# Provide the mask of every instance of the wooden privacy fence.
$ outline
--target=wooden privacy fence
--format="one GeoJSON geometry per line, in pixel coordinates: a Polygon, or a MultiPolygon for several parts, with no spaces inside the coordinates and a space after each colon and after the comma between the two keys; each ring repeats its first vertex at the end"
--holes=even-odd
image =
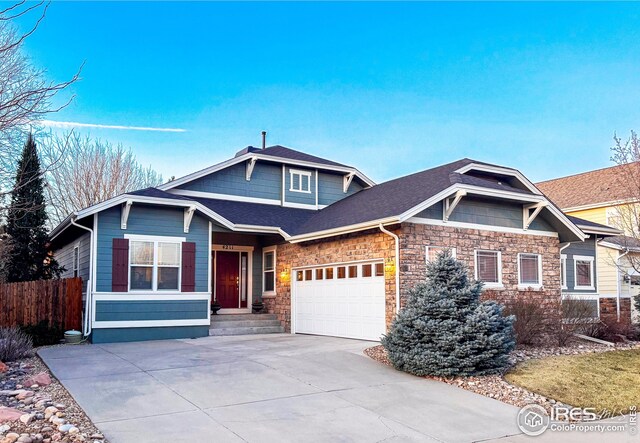
{"type": "Polygon", "coordinates": [[[50,327],[56,325],[66,330],[72,329],[81,330],[82,322],[82,278],[68,278],[56,280],[42,280],[16,283],[0,284],[0,327],[36,325],[43,321],[47,321],[50,327]]]}

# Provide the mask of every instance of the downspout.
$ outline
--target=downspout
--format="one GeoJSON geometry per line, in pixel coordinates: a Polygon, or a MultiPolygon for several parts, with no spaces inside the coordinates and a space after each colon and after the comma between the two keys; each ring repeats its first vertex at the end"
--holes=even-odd
{"type": "Polygon", "coordinates": [[[92,304],[92,288],[93,268],[92,264],[94,257],[93,237],[94,231],[87,227],[79,224],[75,221],[77,217],[75,214],[70,221],[71,224],[87,231],[90,233],[90,253],[89,276],[86,287],[85,308],[85,315],[83,327],[83,336],[86,337],[90,335],[91,331],[91,320],[92,314],[91,310],[92,304]]]}
{"type": "MultiPolygon", "coordinates": [[[[570,246],[571,243],[566,243],[565,245],[560,247],[559,250],[560,268],[562,271],[562,254],[563,250],[570,246]]],[[[561,281],[561,289],[560,294],[561,292],[561,298],[560,303],[562,304],[563,298],[564,300],[563,289],[563,281],[561,281]]],[[[565,266],[563,278],[565,279],[563,280],[567,280],[566,272],[566,266],[565,266]]],[[[566,290],[567,292],[568,290],[568,285],[566,290]]]]}
{"type": "Polygon", "coordinates": [[[618,322],[620,321],[621,307],[621,280],[620,263],[620,259],[622,258],[630,252],[628,249],[627,251],[617,257],[616,261],[617,275],[617,298],[616,296],[617,302],[617,316],[618,322]]]}
{"type": "Polygon", "coordinates": [[[379,228],[382,232],[394,238],[395,244],[395,284],[396,290],[395,289],[396,312],[396,316],[399,312],[400,308],[400,293],[399,262],[399,250],[400,252],[399,237],[395,234],[387,230],[380,222],[379,228]]]}

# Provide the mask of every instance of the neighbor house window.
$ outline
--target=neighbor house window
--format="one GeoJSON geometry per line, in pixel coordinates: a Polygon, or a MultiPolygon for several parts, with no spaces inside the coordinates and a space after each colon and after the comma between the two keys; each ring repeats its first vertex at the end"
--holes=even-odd
{"type": "Polygon", "coordinates": [[[484,282],[486,287],[498,287],[502,286],[501,254],[500,251],[476,250],[475,253],[475,275],[476,279],[484,282]]]}
{"type": "Polygon", "coordinates": [[[561,265],[560,269],[561,283],[561,288],[563,289],[567,289],[567,277],[566,270],[567,260],[567,256],[563,254],[561,256],[561,265]]]}
{"type": "Polygon", "coordinates": [[[291,169],[290,172],[290,191],[295,192],[311,193],[311,179],[312,175],[310,171],[306,171],[291,169]]]}
{"type": "Polygon", "coordinates": [[[574,289],[581,289],[594,290],[594,271],[593,267],[594,263],[594,257],[586,256],[574,256],[575,285],[574,289]]]}
{"type": "Polygon", "coordinates": [[[75,246],[73,250],[73,277],[78,277],[79,275],[79,246],[75,246]]]}
{"type": "Polygon", "coordinates": [[[518,255],[518,268],[519,286],[524,287],[529,287],[538,288],[542,286],[542,269],[541,256],[537,254],[522,253],[518,255]]]}
{"type": "Polygon", "coordinates": [[[180,286],[181,250],[181,241],[149,240],[130,239],[129,265],[130,271],[130,290],[148,290],[153,291],[178,290],[180,286]]]}
{"type": "Polygon", "coordinates": [[[426,260],[427,262],[431,262],[435,260],[439,254],[446,250],[450,250],[451,252],[452,257],[456,258],[456,250],[455,248],[451,248],[440,246],[426,246],[426,260]]]}
{"type": "Polygon", "coordinates": [[[263,250],[263,259],[262,263],[263,267],[263,293],[269,295],[275,294],[276,282],[276,271],[275,273],[276,265],[276,253],[275,248],[267,248],[263,250]]]}

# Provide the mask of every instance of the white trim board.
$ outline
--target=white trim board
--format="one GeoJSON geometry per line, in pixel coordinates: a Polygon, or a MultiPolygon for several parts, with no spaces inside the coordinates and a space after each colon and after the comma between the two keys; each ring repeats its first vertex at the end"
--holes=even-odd
{"type": "Polygon", "coordinates": [[[311,162],[261,154],[260,152],[251,152],[222,162],[179,178],[170,182],[157,186],[161,190],[168,190],[197,179],[226,168],[253,158],[267,162],[314,168],[322,170],[334,171],[348,173],[353,172],[364,182],[370,187],[376,184],[356,168],[328,165],[323,163],[311,162]]]}
{"type": "Polygon", "coordinates": [[[531,182],[519,171],[515,169],[479,163],[472,163],[462,167],[455,171],[456,173],[464,174],[472,170],[497,174],[510,176],[517,179],[530,191],[538,195],[542,195],[535,185],[531,182]]]}
{"type": "Polygon", "coordinates": [[[140,320],[118,321],[94,321],[92,327],[94,329],[117,328],[128,328],[151,327],[161,327],[184,326],[209,326],[211,321],[207,318],[202,319],[192,319],[170,320],[140,320]]]}
{"type": "Polygon", "coordinates": [[[447,226],[457,228],[461,228],[479,230],[493,232],[516,233],[514,234],[528,235],[552,237],[558,237],[558,233],[556,232],[532,230],[530,229],[525,230],[523,229],[471,223],[449,221],[445,222],[438,219],[430,219],[418,217],[412,217],[405,221],[411,223],[440,226],[447,226]]]}
{"type": "Polygon", "coordinates": [[[223,194],[200,191],[177,189],[171,189],[166,192],[176,195],[191,197],[213,199],[219,200],[232,201],[263,204],[280,206],[281,204],[280,200],[276,199],[270,199],[235,195],[231,194],[223,194]]]}
{"type": "Polygon", "coordinates": [[[174,291],[165,293],[152,293],[152,291],[148,291],[148,293],[143,294],[139,292],[104,292],[94,293],[94,298],[98,301],[183,301],[204,300],[208,300],[211,294],[207,292],[178,292],[174,291]]]}

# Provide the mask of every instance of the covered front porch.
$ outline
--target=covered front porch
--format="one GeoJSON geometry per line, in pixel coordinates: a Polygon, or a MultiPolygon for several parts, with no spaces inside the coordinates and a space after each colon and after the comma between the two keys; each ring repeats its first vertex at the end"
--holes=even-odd
{"type": "Polygon", "coordinates": [[[233,315],[248,314],[261,311],[263,297],[275,297],[275,284],[276,246],[283,241],[280,236],[243,233],[217,232],[214,227],[212,234],[210,279],[211,277],[211,298],[212,314],[219,315],[233,315]]]}

